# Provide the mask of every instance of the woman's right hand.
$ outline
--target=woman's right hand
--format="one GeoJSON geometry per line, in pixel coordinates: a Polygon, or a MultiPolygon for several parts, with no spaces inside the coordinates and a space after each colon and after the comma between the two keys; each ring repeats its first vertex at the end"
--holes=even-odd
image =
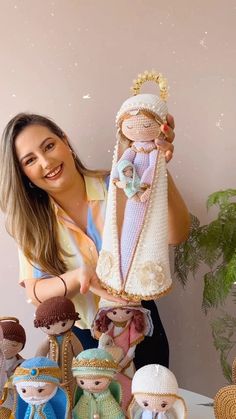
{"type": "Polygon", "coordinates": [[[82,294],[86,294],[89,290],[103,299],[110,301],[116,302],[120,304],[124,303],[127,304],[127,300],[114,296],[110,294],[102,287],[98,277],[96,273],[92,268],[88,266],[87,266],[82,267],[77,269],[78,273],[78,278],[80,285],[80,293],[82,294]]]}

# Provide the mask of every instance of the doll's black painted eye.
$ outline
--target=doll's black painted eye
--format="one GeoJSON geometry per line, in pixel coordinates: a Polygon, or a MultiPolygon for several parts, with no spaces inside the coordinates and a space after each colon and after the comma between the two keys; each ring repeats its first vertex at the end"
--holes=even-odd
{"type": "Polygon", "coordinates": [[[143,404],[146,408],[149,404],[147,403],[149,402],[144,401],[143,404]]]}
{"type": "Polygon", "coordinates": [[[95,381],[95,385],[99,385],[101,382],[99,381],[95,381]]]}
{"type": "Polygon", "coordinates": [[[64,321],[62,324],[62,327],[65,327],[66,325],[66,323],[64,321]]]}
{"type": "Polygon", "coordinates": [[[145,128],[149,128],[151,125],[151,123],[147,124],[143,124],[144,129],[145,128]]]}
{"type": "Polygon", "coordinates": [[[21,389],[22,393],[26,393],[26,389],[23,388],[21,389]]]}
{"type": "Polygon", "coordinates": [[[130,314],[131,310],[126,310],[126,314],[130,314]]]}
{"type": "Polygon", "coordinates": [[[84,381],[82,380],[80,380],[80,384],[83,385],[84,385],[84,381]]]}
{"type": "Polygon", "coordinates": [[[38,391],[38,393],[41,393],[45,390],[43,388],[39,388],[38,391]]]}
{"type": "Polygon", "coordinates": [[[49,330],[50,328],[50,326],[45,327],[49,330]]]}
{"type": "Polygon", "coordinates": [[[164,408],[168,405],[166,404],[168,403],[164,402],[162,404],[161,402],[161,407],[164,408]]]}
{"type": "Polygon", "coordinates": [[[112,312],[114,316],[115,314],[116,316],[117,312],[115,310],[112,312]]]}

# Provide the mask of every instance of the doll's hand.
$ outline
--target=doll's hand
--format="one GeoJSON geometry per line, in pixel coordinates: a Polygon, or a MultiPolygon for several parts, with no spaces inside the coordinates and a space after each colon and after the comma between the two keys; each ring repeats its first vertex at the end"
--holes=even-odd
{"type": "Polygon", "coordinates": [[[124,189],[126,187],[126,183],[121,181],[117,181],[116,184],[117,187],[121,189],[124,189]]]}
{"type": "Polygon", "coordinates": [[[173,155],[174,147],[172,143],[173,143],[175,136],[174,130],[175,126],[174,119],[172,115],[168,114],[167,117],[167,124],[162,125],[161,128],[162,134],[160,138],[155,140],[155,143],[158,148],[165,153],[165,157],[167,163],[168,162],[172,159],[173,155]]]}
{"type": "Polygon", "coordinates": [[[145,202],[148,200],[151,192],[151,188],[149,188],[145,190],[140,196],[140,201],[144,203],[145,202]]]}

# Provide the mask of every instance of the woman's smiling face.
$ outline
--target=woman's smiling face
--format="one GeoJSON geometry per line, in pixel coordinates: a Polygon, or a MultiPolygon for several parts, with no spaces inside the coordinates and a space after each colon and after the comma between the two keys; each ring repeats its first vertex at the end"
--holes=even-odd
{"type": "Polygon", "coordinates": [[[33,184],[49,193],[51,193],[64,190],[72,181],[77,171],[74,162],[71,150],[66,140],[60,138],[51,132],[47,127],[40,125],[31,125],[24,129],[17,137],[15,141],[15,146],[16,154],[23,172],[33,184]]]}

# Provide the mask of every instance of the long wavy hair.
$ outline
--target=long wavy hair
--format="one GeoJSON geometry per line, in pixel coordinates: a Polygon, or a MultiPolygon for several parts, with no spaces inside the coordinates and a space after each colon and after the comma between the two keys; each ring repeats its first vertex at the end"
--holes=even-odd
{"type": "Polygon", "coordinates": [[[40,115],[25,113],[20,113],[10,120],[5,129],[2,136],[0,154],[0,208],[6,215],[6,228],[9,234],[14,238],[28,260],[33,264],[37,265],[44,271],[53,275],[58,275],[67,271],[67,267],[63,259],[68,255],[62,247],[58,238],[57,223],[56,218],[49,195],[43,190],[37,187],[31,187],[29,180],[23,172],[17,157],[15,147],[15,140],[20,133],[29,126],[38,125],[48,128],[51,132],[62,140],[66,140],[73,153],[75,165],[80,174],[88,176],[103,177],[107,175],[107,171],[101,171],[87,169],[80,160],[65,134],[51,119],[40,115]]]}

